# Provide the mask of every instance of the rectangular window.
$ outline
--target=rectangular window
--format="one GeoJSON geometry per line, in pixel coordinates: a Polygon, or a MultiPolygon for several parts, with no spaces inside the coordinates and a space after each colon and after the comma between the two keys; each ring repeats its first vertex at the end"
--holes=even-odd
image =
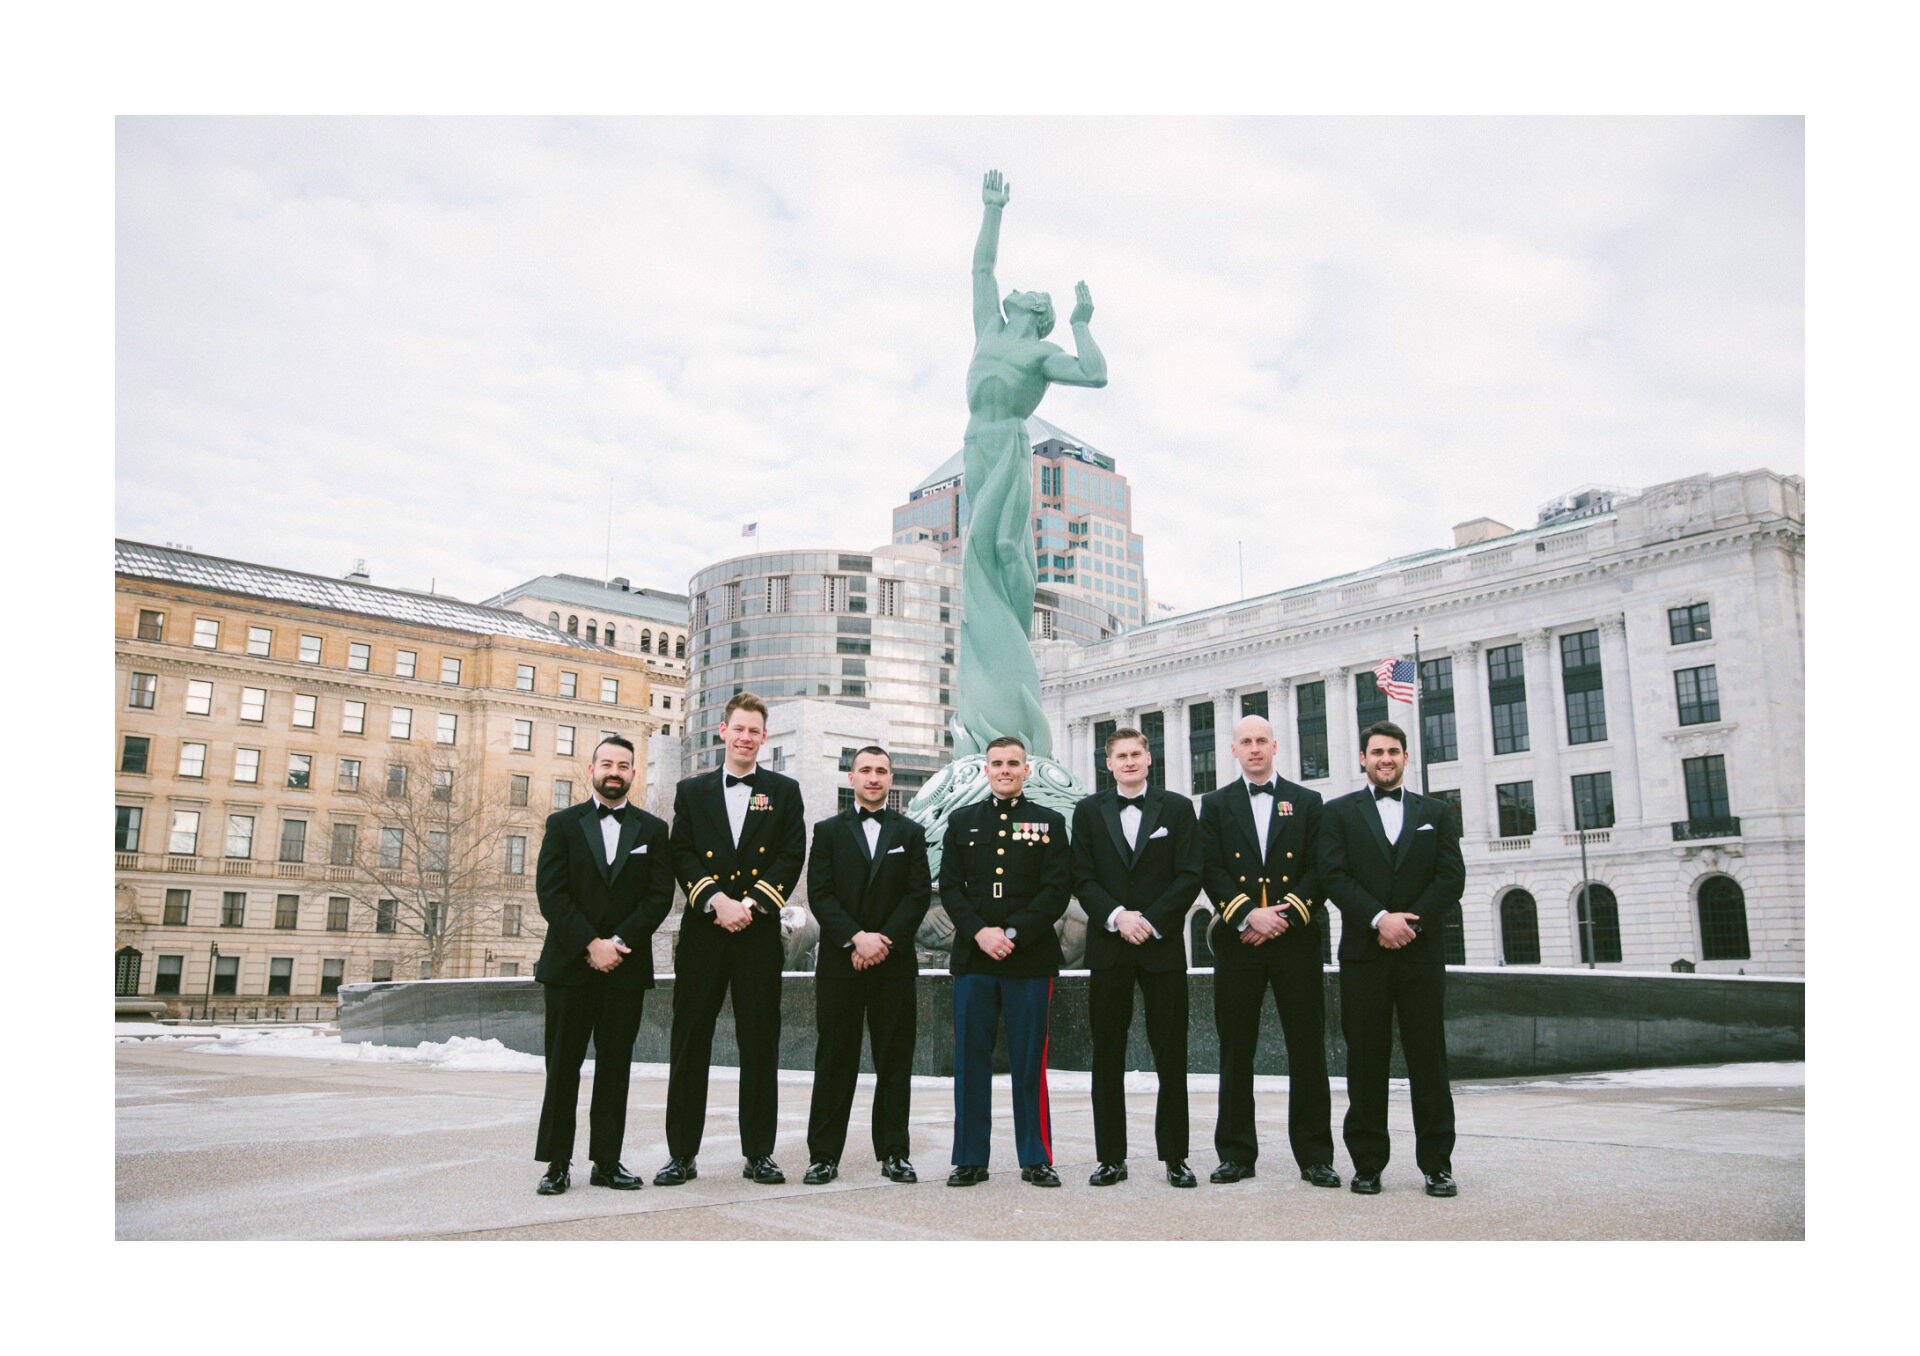
{"type": "MultiPolygon", "coordinates": [[[[1356,725],[1356,735],[1378,721],[1386,721],[1389,717],[1389,703],[1386,694],[1379,690],[1376,677],[1370,670],[1354,674],[1354,686],[1356,725]]],[[[1356,752],[1360,751],[1356,741],[1356,752]]]]}
{"type": "Polygon", "coordinates": [[[350,642],[348,648],[348,668],[353,671],[365,672],[370,670],[370,644],[363,642],[350,642]]]}
{"type": "Polygon", "coordinates": [[[518,664],[516,668],[516,676],[515,685],[517,690],[532,692],[535,685],[535,669],[533,665],[527,664],[518,664]]]}
{"type": "Polygon", "coordinates": [[[1495,755],[1528,751],[1530,747],[1522,646],[1515,644],[1491,649],[1487,652],[1490,708],[1492,717],[1494,750],[1495,755]]]}
{"type": "Polygon", "coordinates": [[[375,929],[377,933],[395,933],[397,929],[397,915],[398,903],[396,899],[389,898],[377,900],[375,929]]]}
{"type": "Polygon", "coordinates": [[[1150,786],[1164,789],[1166,784],[1165,765],[1165,717],[1163,711],[1147,711],[1140,714],[1140,729],[1145,736],[1151,762],[1148,772],[1148,781],[1150,786]]]}
{"type": "Polygon", "coordinates": [[[855,809],[857,803],[851,787],[839,787],[837,793],[837,811],[844,812],[855,809]]]}
{"type": "Polygon", "coordinates": [[[575,747],[575,727],[568,725],[557,725],[556,730],[556,756],[573,756],[575,747]]]}
{"type": "Polygon", "coordinates": [[[767,611],[771,614],[787,613],[790,609],[790,591],[791,577],[787,575],[774,575],[767,579],[768,600],[767,611]]]}
{"type": "Polygon", "coordinates": [[[1703,667],[1678,670],[1675,674],[1676,692],[1679,724],[1683,726],[1717,722],[1720,718],[1716,666],[1708,665],[1703,667]]]}
{"type": "Polygon", "coordinates": [[[253,845],[256,819],[251,815],[229,814],[227,820],[225,856],[232,859],[252,859],[253,845]]]}
{"type": "Polygon", "coordinates": [[[236,747],[233,778],[236,783],[253,785],[258,783],[261,754],[261,750],[253,748],[236,747]]]}
{"type": "Polygon", "coordinates": [[[435,742],[443,745],[454,745],[457,741],[458,716],[453,713],[437,712],[435,742]]]}
{"type": "Polygon", "coordinates": [[[1500,838],[1529,837],[1535,830],[1535,813],[1532,781],[1496,784],[1496,796],[1500,838]]]}
{"type": "Polygon", "coordinates": [[[267,694],[265,689],[253,687],[242,687],[238,719],[247,722],[259,723],[264,720],[267,694]]]}
{"type": "Polygon", "coordinates": [[[200,680],[189,680],[187,684],[185,704],[185,713],[189,715],[208,716],[212,712],[213,686],[210,681],[200,680]]]}
{"type": "Polygon", "coordinates": [[[270,628],[250,625],[247,629],[247,643],[246,652],[249,656],[260,657],[271,657],[272,632],[270,628]]]}
{"type": "Polygon", "coordinates": [[[618,680],[613,678],[603,677],[601,681],[600,701],[605,704],[617,704],[619,687],[618,680]]]}
{"type": "Polygon", "coordinates": [[[190,891],[186,889],[169,889],[165,892],[162,923],[167,926],[185,926],[189,923],[190,905],[190,891]]]}
{"type": "Polygon", "coordinates": [[[1095,791],[1106,790],[1116,784],[1113,775],[1106,767],[1105,754],[1107,741],[1118,727],[1116,720],[1094,722],[1093,735],[1095,762],[1095,791]]]}
{"type": "Polygon", "coordinates": [[[312,755],[301,753],[290,753],[288,759],[287,788],[292,789],[309,789],[311,783],[312,755]]]}
{"type": "Polygon", "coordinates": [[[398,740],[410,740],[413,714],[411,708],[393,707],[390,714],[390,738],[398,740]]]}
{"type": "Polygon", "coordinates": [[[577,673],[563,670],[559,674],[559,696],[566,698],[573,698],[577,696],[578,677],[577,673]]]}
{"type": "Polygon", "coordinates": [[[137,806],[116,806],[116,852],[132,853],[139,851],[139,840],[143,809],[137,806]]]}
{"type": "Polygon", "coordinates": [[[153,709],[157,691],[157,675],[134,672],[130,674],[128,694],[128,706],[137,709],[153,709]]]}
{"type": "Polygon", "coordinates": [[[198,811],[176,810],[171,813],[168,851],[170,855],[197,856],[197,839],[200,816],[198,811]]]}
{"type": "Polygon", "coordinates": [[[1689,822],[1697,826],[1724,824],[1731,819],[1730,804],[1722,754],[1684,759],[1683,763],[1689,822]]]}
{"type": "Polygon", "coordinates": [[[1436,790],[1431,793],[1434,797],[1446,803],[1449,807],[1456,833],[1464,837],[1464,819],[1462,793],[1459,788],[1436,790]]]}
{"type": "Polygon", "coordinates": [[[417,653],[410,650],[396,650],[394,672],[396,677],[409,678],[415,677],[417,664],[417,653]]]}
{"type": "Polygon", "coordinates": [[[220,624],[217,620],[202,618],[195,620],[193,646],[212,649],[218,647],[219,641],[220,624]]]}
{"type": "Polygon", "coordinates": [[[461,671],[462,661],[456,657],[442,657],[440,671],[440,683],[457,686],[461,680],[461,671]]]}
{"type": "Polygon", "coordinates": [[[342,708],[342,733],[347,734],[360,735],[365,733],[366,702],[358,700],[344,700],[342,708]]]}
{"type": "Polygon", "coordinates": [[[280,845],[279,860],[284,863],[304,863],[305,853],[307,822],[299,819],[283,820],[280,845]]]}
{"type": "Polygon", "coordinates": [[[393,977],[393,962],[389,960],[371,961],[369,977],[370,982],[390,982],[393,977]]]}
{"type": "Polygon", "coordinates": [[[267,996],[290,996],[294,960],[289,957],[271,957],[267,992],[267,996]]]}
{"type": "Polygon", "coordinates": [[[432,778],[431,798],[436,802],[450,803],[453,798],[454,771],[448,768],[434,768],[432,778]]]}
{"type": "Polygon", "coordinates": [[[244,891],[230,891],[222,893],[222,902],[220,926],[224,927],[239,928],[244,926],[246,895],[244,891]]]}
{"type": "Polygon", "coordinates": [[[1256,715],[1267,719],[1269,711],[1269,693],[1264,689],[1252,692],[1243,693],[1240,698],[1241,716],[1256,715]]]}
{"type": "Polygon", "coordinates": [[[1564,690],[1567,708],[1568,738],[1570,745],[1604,741],[1607,737],[1607,731],[1599,640],[1597,629],[1561,636],[1560,641],[1564,690]]]}
{"type": "Polygon", "coordinates": [[[357,850],[357,824],[336,821],[330,828],[329,864],[336,866],[354,866],[357,850]]]}
{"type": "Polygon", "coordinates": [[[898,616],[898,580],[882,579],[876,582],[876,590],[875,611],[878,616],[893,617],[898,616]]]}
{"type": "Polygon", "coordinates": [[[362,765],[361,760],[343,758],[338,760],[338,768],[337,789],[342,792],[357,793],[360,788],[361,769],[362,765]]]}
{"type": "Polygon", "coordinates": [[[1330,769],[1324,680],[1298,684],[1297,691],[1298,712],[1296,721],[1300,753],[1300,775],[1303,782],[1330,776],[1330,769]]]}
{"type": "Polygon", "coordinates": [[[530,778],[522,773],[509,776],[509,805],[515,807],[526,807],[529,802],[530,778]]]}
{"type": "Polygon", "coordinates": [[[402,864],[405,833],[404,828],[384,827],[380,831],[380,843],[379,864],[381,868],[388,869],[399,868],[402,864]]]}
{"type": "Polygon", "coordinates": [[[1577,775],[1572,778],[1576,830],[1581,831],[1612,828],[1616,820],[1610,771],[1595,774],[1577,775]]]}
{"type": "Polygon", "coordinates": [[[138,614],[136,638],[143,641],[159,641],[163,639],[164,623],[164,614],[158,611],[141,609],[138,614]]]}
{"type": "Polygon", "coordinates": [[[553,786],[552,808],[556,810],[566,808],[572,804],[573,790],[573,782],[569,779],[555,778],[553,786]]]}
{"type": "Polygon", "coordinates": [[[407,766],[403,764],[389,764],[387,768],[386,794],[388,798],[405,798],[407,791],[407,766]]]}
{"type": "Polygon", "coordinates": [[[180,995],[184,957],[179,955],[162,955],[157,958],[157,966],[153,993],[157,996],[164,995],[180,995]]]}
{"type": "Polygon", "coordinates": [[[1670,641],[1674,646],[1710,639],[1712,635],[1710,605],[1704,602],[1669,610],[1670,641]]]}
{"type": "Polygon", "coordinates": [[[207,748],[207,744],[195,742],[184,742],[180,745],[177,775],[182,778],[203,778],[207,748]]]}
{"type": "Polygon", "coordinates": [[[322,655],[322,639],[318,636],[302,634],[299,639],[298,652],[298,661],[307,664],[320,664],[322,655]]]}
{"type": "Polygon", "coordinates": [[[350,898],[345,896],[330,896],[327,902],[326,930],[330,931],[343,932],[348,930],[349,922],[350,898]]]}
{"type": "Polygon", "coordinates": [[[516,903],[503,906],[502,913],[502,935],[508,937],[520,937],[522,930],[522,905],[516,903]]]}
{"type": "Polygon", "coordinates": [[[322,960],[320,994],[324,997],[336,997],[344,977],[344,958],[331,958],[322,960]]]}
{"type": "Polygon", "coordinates": [[[1429,765],[1458,759],[1452,664],[1450,656],[1421,662],[1419,676],[1420,688],[1421,752],[1429,765]]]}
{"type": "Polygon", "coordinates": [[[1213,701],[1197,702],[1189,707],[1189,733],[1190,767],[1192,791],[1197,794],[1213,790],[1217,784],[1217,749],[1213,701]]]}
{"type": "Polygon", "coordinates": [[[232,996],[237,994],[237,985],[239,970],[239,958],[235,956],[221,956],[216,959],[211,992],[215,996],[232,996]]]}
{"type": "Polygon", "coordinates": [[[526,837],[519,835],[507,835],[505,839],[506,875],[525,875],[526,837]]]}
{"type": "Polygon", "coordinates": [[[294,694],[293,699],[291,725],[295,728],[314,728],[316,723],[317,709],[317,694],[294,694]]]}
{"type": "MultiPolygon", "coordinates": [[[[444,903],[430,900],[426,906],[425,917],[423,921],[423,933],[427,936],[441,935],[445,932],[447,917],[444,903]]],[[[423,961],[422,978],[429,978],[428,963],[423,961]]]]}
{"type": "Polygon", "coordinates": [[[426,853],[425,868],[429,873],[443,873],[448,870],[450,853],[450,833],[444,830],[429,830],[426,834],[426,853]]]}
{"type": "Polygon", "coordinates": [[[148,770],[150,740],[145,736],[126,735],[123,740],[123,746],[120,768],[120,772],[145,774],[148,770]]]}
{"type": "Polygon", "coordinates": [[[298,922],[299,898],[298,894],[281,894],[276,896],[275,920],[274,927],[279,930],[297,930],[298,922]]]}
{"type": "Polygon", "coordinates": [[[510,748],[515,751],[530,751],[532,746],[533,732],[533,721],[525,719],[514,719],[512,723],[510,748]]]}

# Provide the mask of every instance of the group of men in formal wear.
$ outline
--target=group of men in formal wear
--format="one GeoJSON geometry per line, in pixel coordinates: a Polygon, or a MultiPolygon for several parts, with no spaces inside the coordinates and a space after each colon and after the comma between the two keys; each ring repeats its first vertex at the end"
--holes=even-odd
{"type": "MultiPolygon", "coordinates": [[[[1329,900],[1342,912],[1339,982],[1350,1099],[1343,1130],[1356,1194],[1376,1194],[1389,1157],[1386,1088],[1396,1019],[1411,1089],[1417,1162],[1430,1195],[1451,1197],[1454,1130],[1443,1026],[1445,974],[1439,936],[1457,910],[1465,879],[1457,826],[1446,804],[1405,789],[1406,735],[1386,721],[1362,733],[1367,788],[1332,801],[1274,774],[1272,727],[1251,714],[1235,725],[1232,750],[1242,776],[1192,802],[1150,784],[1151,754],[1141,731],[1118,729],[1104,748],[1114,785],[1077,803],[1072,822],[1023,794],[1031,764],[1018,738],[996,738],[984,753],[989,796],[953,812],[947,826],[938,887],[954,929],[951,953],[955,1121],[949,1187],[988,1181],[994,1049],[1004,1026],[1021,1180],[1057,1188],[1046,1074],[1050,1007],[1063,956],[1055,925],[1076,896],[1086,913],[1097,1188],[1127,1180],[1126,1055],[1137,989],[1158,1084],[1153,1147],[1173,1187],[1197,1185],[1189,1164],[1187,917],[1201,888],[1209,899],[1220,1073],[1213,1184],[1253,1178],[1259,1156],[1252,1077],[1266,993],[1272,992],[1287,1052],[1289,1144],[1304,1181],[1335,1189],[1322,963],[1329,900]]],[[[804,869],[820,937],[815,984],[817,1029],[805,1183],[834,1181],[845,1149],[865,1026],[875,1072],[871,1148],[885,1178],[914,1183],[908,1115],[917,1019],[916,937],[933,891],[924,830],[888,805],[892,760],[876,745],[857,751],[849,773],[855,806],[815,824],[808,852],[798,784],[756,764],[766,737],[766,705],[741,692],[722,714],[723,767],[678,784],[672,827],[627,801],[635,770],[632,744],[611,735],[593,751],[590,800],[549,817],[536,882],[548,934],[535,975],[546,987],[546,1088],[536,1146],[542,1195],[568,1190],[581,1066],[590,1039],[598,1058],[590,1107],[590,1183],[630,1191],[642,1182],[620,1164],[631,1056],[652,974],[650,937],[669,914],[676,885],[688,901],[676,958],[666,1119],[669,1159],[653,1182],[676,1186],[697,1177],[715,1021],[730,992],[740,1058],[739,1115],[744,1178],[766,1185],[786,1180],[773,1158],[780,1040],[781,911],[804,869]]]]}

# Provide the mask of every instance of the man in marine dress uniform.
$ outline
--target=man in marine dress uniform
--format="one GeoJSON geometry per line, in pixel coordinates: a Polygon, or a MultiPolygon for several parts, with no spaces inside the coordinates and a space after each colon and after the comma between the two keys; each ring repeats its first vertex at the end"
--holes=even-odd
{"type": "Polygon", "coordinates": [[[1352,1192],[1378,1195],[1381,1174],[1389,1159],[1388,1080],[1394,1022],[1397,1018],[1410,1087],[1416,1158],[1428,1195],[1449,1198],[1458,1193],[1450,1168],[1456,1126],[1446,1063],[1444,1024],[1445,969],[1441,938],[1458,913],[1465,877],[1458,827],[1447,803],[1403,788],[1407,738],[1398,725],[1383,721],[1369,726],[1362,737],[1362,764],[1370,786],[1330,802],[1320,822],[1320,861],[1323,888],[1341,910],[1340,977],[1343,1029],[1348,1048],[1349,1106],[1342,1133],[1354,1167],[1352,1192]]]}
{"type": "Polygon", "coordinates": [[[1217,914],[1210,936],[1215,956],[1215,1014],[1222,1061],[1215,1142],[1221,1162],[1209,1180],[1220,1185],[1254,1177],[1258,1151],[1252,1083],[1261,1011],[1267,990],[1274,995],[1287,1051],[1289,1086],[1288,1135],[1303,1181],[1334,1189],[1341,1183],[1332,1166],[1331,1101],[1326,1057],[1322,951],[1326,925],[1315,858],[1321,796],[1272,772],[1276,743],[1266,718],[1248,714],[1235,723],[1232,750],[1244,776],[1204,796],[1199,817],[1203,883],[1217,914]]]}
{"type": "Polygon", "coordinates": [[[687,899],[676,959],[666,1124],[670,1160],[655,1177],[655,1185],[672,1186],[694,1179],[705,1117],[713,1032],[721,1005],[730,988],[740,1063],[739,1116],[745,1178],[770,1186],[786,1180],[772,1158],[778,1113],[777,1072],[780,1020],[780,982],[784,953],[779,914],[802,871],[805,852],[804,808],[797,782],[755,764],[766,737],[766,706],[757,696],[742,691],[727,701],[719,734],[725,751],[722,769],[682,780],[676,790],[671,840],[674,870],[687,899]]]}
{"type": "Polygon", "coordinates": [[[635,775],[633,743],[615,734],[599,741],[589,766],[591,798],[548,817],[537,861],[535,893],[547,930],[535,971],[545,998],[545,1086],[535,1156],[549,1167],[536,1188],[539,1195],[558,1195],[568,1190],[582,1062],[591,1039],[597,1055],[590,1110],[590,1184],[622,1190],[638,1189],[642,1182],[620,1165],[632,1059],[645,993],[653,984],[650,938],[672,907],[673,881],[665,822],[626,801],[635,775]]]}
{"type": "Polygon", "coordinates": [[[845,1144],[859,1070],[862,1020],[869,1026],[876,1079],[872,1107],[872,1144],[883,1175],[898,1184],[918,1181],[910,1159],[910,1088],[916,1032],[918,971],[913,939],[930,904],[931,884],[925,832],[916,821],[885,806],[893,782],[890,755],[877,745],[857,750],[849,775],[856,806],[816,824],[808,865],[808,899],[821,930],[815,984],[818,1035],[808,1133],[810,1164],[803,1182],[818,1185],[834,1180],[845,1144]]]}
{"type": "Polygon", "coordinates": [[[1072,840],[1073,890],[1086,912],[1092,1048],[1092,1096],[1098,1165],[1089,1185],[1106,1186],[1126,1180],[1127,1133],[1124,1081],[1135,984],[1144,997],[1146,1030],[1158,1081],[1155,1127],[1156,1153],[1172,1186],[1190,1188],[1197,1184],[1187,1163],[1189,1126],[1187,1088],[1188,989],[1184,940],[1186,913],[1199,891],[1200,869],[1194,811],[1187,797],[1147,786],[1152,759],[1144,733],[1121,727],[1106,738],[1105,757],[1116,786],[1081,800],[1074,810],[1072,840]]]}
{"type": "Polygon", "coordinates": [[[941,901],[955,924],[952,953],[956,1125],[949,1187],[967,1187],[987,1180],[991,1129],[992,1053],[1003,1012],[1007,1031],[1017,1154],[1023,1181],[1047,1188],[1061,1185],[1052,1163],[1045,1061],[1051,991],[1063,959],[1054,925],[1067,909],[1070,891],[1070,853],[1064,816],[1025,798],[1021,791],[1030,769],[1023,742],[1009,735],[994,739],[984,752],[991,797],[955,811],[947,823],[940,879],[941,901]]]}

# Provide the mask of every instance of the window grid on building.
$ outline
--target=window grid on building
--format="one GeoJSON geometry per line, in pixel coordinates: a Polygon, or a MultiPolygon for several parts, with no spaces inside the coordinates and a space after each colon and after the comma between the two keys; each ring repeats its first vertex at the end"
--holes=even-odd
{"type": "Polygon", "coordinates": [[[1487,653],[1489,702],[1493,728],[1493,743],[1495,755],[1528,751],[1530,746],[1522,645],[1514,644],[1490,649],[1487,653]]]}
{"type": "Polygon", "coordinates": [[[298,920],[299,896],[295,894],[278,894],[276,898],[274,927],[279,930],[293,930],[297,928],[298,920]]]}
{"type": "Polygon", "coordinates": [[[1682,760],[1689,822],[1698,826],[1725,824],[1731,818],[1729,798],[1724,765],[1724,756],[1715,754],[1682,760]]]}
{"type": "Polygon", "coordinates": [[[1356,722],[1356,754],[1362,751],[1359,742],[1359,733],[1375,723],[1389,719],[1389,702],[1386,694],[1379,689],[1375,675],[1369,670],[1354,674],[1354,687],[1356,722]]]}
{"type": "Polygon", "coordinates": [[[186,926],[189,920],[190,892],[185,889],[170,889],[165,892],[162,921],[164,926],[186,926]]]}
{"type": "Polygon", "coordinates": [[[1622,958],[1622,945],[1616,897],[1609,887],[1590,881],[1576,896],[1576,930],[1579,940],[1581,963],[1619,963],[1622,958]],[[1592,924],[1589,928],[1589,909],[1592,924]]]}
{"type": "Polygon", "coordinates": [[[124,737],[119,771],[125,773],[145,774],[148,770],[150,740],[144,736],[128,735],[124,737]]]}
{"type": "Polygon", "coordinates": [[[300,863],[305,861],[307,821],[300,819],[287,819],[282,821],[279,860],[284,863],[300,863]]]}
{"type": "Polygon", "coordinates": [[[1165,763],[1165,719],[1164,712],[1156,710],[1140,713],[1140,730],[1145,737],[1150,759],[1150,766],[1148,770],[1148,785],[1162,789],[1166,786],[1165,763]]]}
{"type": "Polygon", "coordinates": [[[1499,837],[1504,838],[1526,837],[1534,834],[1536,826],[1533,785],[1531,781],[1496,784],[1499,837]]]}
{"type": "Polygon", "coordinates": [[[1525,890],[1510,890],[1501,900],[1500,915],[1502,958],[1506,965],[1538,965],[1541,959],[1536,900],[1525,890]]]}
{"type": "Polygon", "coordinates": [[[1716,665],[1698,667],[1675,671],[1675,680],[1678,723],[1683,726],[1717,722],[1721,719],[1718,695],[1716,665]]]}
{"type": "Polygon", "coordinates": [[[1095,791],[1102,791],[1115,786],[1115,778],[1106,765],[1105,751],[1108,739],[1119,726],[1116,720],[1096,721],[1093,727],[1093,741],[1096,752],[1095,763],[1095,791]]]}
{"type": "Polygon", "coordinates": [[[1301,781],[1327,778],[1330,774],[1324,681],[1317,680],[1299,684],[1296,690],[1297,711],[1296,724],[1299,749],[1301,781]]]}
{"type": "Polygon", "coordinates": [[[1703,602],[1668,610],[1671,645],[1681,645],[1711,639],[1711,609],[1708,603],[1703,602]]]}
{"type": "Polygon", "coordinates": [[[223,928],[244,928],[246,897],[245,891],[228,891],[222,893],[222,904],[220,924],[223,928]]]}
{"type": "Polygon", "coordinates": [[[1452,662],[1450,656],[1422,661],[1419,668],[1419,682],[1421,755],[1429,765],[1456,761],[1458,757],[1452,662]]]}
{"type": "Polygon", "coordinates": [[[1574,805],[1575,829],[1579,831],[1608,829],[1615,825],[1615,812],[1611,773],[1607,772],[1576,775],[1571,779],[1574,805]]]}
{"type": "Polygon", "coordinates": [[[1702,946],[1702,959],[1711,961],[1751,960],[1750,944],[1743,891],[1737,882],[1726,876],[1713,876],[1701,884],[1698,901],[1702,946]]]}
{"type": "Polygon", "coordinates": [[[1568,741],[1571,745],[1605,741],[1607,734],[1603,680],[1598,630],[1590,630],[1560,636],[1563,684],[1567,714],[1568,741]]]}
{"type": "Polygon", "coordinates": [[[1217,752],[1214,703],[1210,700],[1192,703],[1189,708],[1189,741],[1191,786],[1194,795],[1213,790],[1217,784],[1217,752]]]}

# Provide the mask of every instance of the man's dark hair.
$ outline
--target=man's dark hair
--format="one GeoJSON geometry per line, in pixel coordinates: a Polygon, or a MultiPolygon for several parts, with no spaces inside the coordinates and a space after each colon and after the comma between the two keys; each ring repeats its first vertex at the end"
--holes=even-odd
{"type": "Polygon", "coordinates": [[[637,752],[633,743],[623,736],[618,734],[605,734],[596,744],[594,748],[594,757],[596,758],[601,747],[611,744],[624,749],[637,760],[637,752]]]}
{"type": "Polygon", "coordinates": [[[856,750],[852,758],[852,763],[857,764],[860,758],[865,755],[872,754],[878,755],[886,759],[891,769],[891,755],[886,749],[877,745],[868,745],[856,750]]]}
{"type": "Polygon", "coordinates": [[[1118,743],[1124,740],[1137,740],[1150,749],[1146,737],[1142,731],[1129,727],[1116,728],[1105,740],[1104,753],[1110,756],[1118,743]]]}
{"type": "Polygon", "coordinates": [[[1004,735],[994,739],[987,745],[986,751],[989,755],[994,749],[1009,746],[1019,748],[1024,756],[1027,752],[1027,748],[1023,740],[1017,737],[1009,735],[1004,735]]]}
{"type": "Polygon", "coordinates": [[[768,711],[765,702],[753,693],[742,691],[734,694],[726,704],[723,713],[723,724],[727,724],[736,710],[744,710],[759,714],[765,724],[768,719],[768,711]]]}
{"type": "Polygon", "coordinates": [[[1362,732],[1361,749],[1364,754],[1373,736],[1378,735],[1392,738],[1400,744],[1402,750],[1406,751],[1409,747],[1405,731],[1395,723],[1383,720],[1373,723],[1362,732]]]}

